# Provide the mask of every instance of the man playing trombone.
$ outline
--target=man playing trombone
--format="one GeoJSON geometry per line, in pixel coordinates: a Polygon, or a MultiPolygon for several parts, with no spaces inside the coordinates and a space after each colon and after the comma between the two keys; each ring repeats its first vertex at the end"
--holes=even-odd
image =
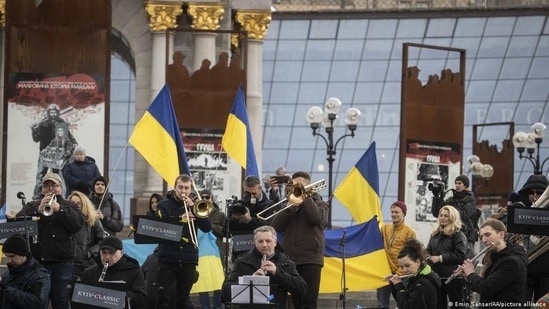
{"type": "MultiPolygon", "coordinates": [[[[302,297],[293,297],[294,308],[316,308],[320,284],[321,274],[321,270],[323,266],[325,242],[324,231],[328,224],[328,204],[322,200],[322,197],[313,189],[309,190],[301,196],[295,196],[293,193],[288,196],[286,204],[293,205],[286,210],[280,212],[273,218],[272,225],[277,231],[284,234],[284,238],[282,244],[284,251],[295,263],[299,273],[306,281],[308,286],[306,294],[302,297]]],[[[299,184],[306,188],[311,182],[310,175],[302,171],[292,174],[292,181],[294,185],[299,184]]]]}
{"type": "Polygon", "coordinates": [[[163,288],[165,292],[165,302],[168,309],[186,309],[190,291],[197,278],[196,266],[198,265],[198,245],[197,230],[198,228],[206,233],[211,231],[211,223],[207,217],[197,216],[193,211],[193,207],[197,201],[190,197],[193,187],[192,179],[189,175],[181,174],[175,180],[174,189],[167,193],[168,198],[161,201],[158,205],[158,215],[161,219],[174,218],[179,218],[184,225],[181,242],[160,243],[158,254],[159,266],[158,280],[159,286],[163,288]]]}

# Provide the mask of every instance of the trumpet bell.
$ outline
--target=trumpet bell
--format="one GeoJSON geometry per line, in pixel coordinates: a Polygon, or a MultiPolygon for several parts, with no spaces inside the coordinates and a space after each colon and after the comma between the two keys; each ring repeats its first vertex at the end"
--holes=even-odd
{"type": "Polygon", "coordinates": [[[214,207],[212,202],[208,200],[199,200],[194,204],[193,208],[193,212],[196,217],[201,218],[208,218],[211,214],[213,211],[213,207],[214,207]]]}
{"type": "Polygon", "coordinates": [[[53,215],[54,212],[51,206],[49,205],[45,205],[47,206],[44,206],[42,213],[45,216],[49,216],[53,215]]]}

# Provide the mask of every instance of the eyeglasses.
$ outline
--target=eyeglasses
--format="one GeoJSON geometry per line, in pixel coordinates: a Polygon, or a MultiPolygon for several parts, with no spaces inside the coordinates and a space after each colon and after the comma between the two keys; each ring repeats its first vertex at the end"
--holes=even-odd
{"type": "Polygon", "coordinates": [[[538,196],[542,195],[543,192],[541,191],[533,190],[528,193],[531,195],[538,195],[538,196]]]}
{"type": "Polygon", "coordinates": [[[59,186],[59,184],[42,184],[42,188],[54,188],[59,186]]]}
{"type": "Polygon", "coordinates": [[[210,196],[208,195],[204,195],[200,197],[203,199],[210,199],[210,196]]]}

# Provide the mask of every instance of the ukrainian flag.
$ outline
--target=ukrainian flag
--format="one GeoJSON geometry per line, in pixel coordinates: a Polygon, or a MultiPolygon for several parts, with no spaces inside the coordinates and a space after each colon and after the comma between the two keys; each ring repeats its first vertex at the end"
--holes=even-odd
{"type": "Polygon", "coordinates": [[[199,255],[199,262],[197,268],[199,275],[199,280],[192,286],[191,293],[207,292],[211,291],[220,290],[224,280],[224,273],[219,252],[219,249],[216,243],[216,236],[211,232],[205,233],[198,229],[199,255]]]}
{"type": "Polygon", "coordinates": [[[376,145],[374,141],[360,159],[350,171],[336,189],[333,194],[350,212],[354,220],[358,223],[362,223],[367,221],[376,215],[383,223],[379,193],[379,175],[375,147],[376,145]]]}
{"type": "Polygon", "coordinates": [[[255,155],[253,142],[247,113],[242,85],[240,85],[227,121],[225,132],[222,139],[222,147],[232,159],[238,162],[245,170],[245,176],[251,175],[259,177],[258,167],[255,155]]]}
{"type": "Polygon", "coordinates": [[[324,266],[322,270],[320,288],[320,293],[336,293],[342,291],[343,251],[345,254],[345,263],[346,285],[349,291],[359,291],[375,289],[387,285],[383,279],[391,272],[386,255],[382,238],[379,228],[377,217],[374,216],[367,222],[345,228],[325,231],[326,244],[325,249],[324,266]]]}
{"type": "Polygon", "coordinates": [[[164,85],[143,116],[135,126],[131,136],[129,142],[145,159],[167,183],[172,184],[180,174],[185,174],[190,175],[190,173],[179,127],[172,103],[170,91],[167,85],[164,85]]]}

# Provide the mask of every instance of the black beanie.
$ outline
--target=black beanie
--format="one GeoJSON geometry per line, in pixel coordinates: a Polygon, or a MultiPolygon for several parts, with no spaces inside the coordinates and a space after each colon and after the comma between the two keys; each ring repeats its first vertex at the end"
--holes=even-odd
{"type": "Polygon", "coordinates": [[[523,195],[527,194],[527,192],[534,189],[535,190],[544,191],[547,187],[549,185],[549,181],[546,176],[542,175],[531,175],[521,189],[520,188],[519,194],[523,195]]]}
{"type": "Polygon", "coordinates": [[[470,185],[470,183],[468,177],[465,175],[461,175],[456,177],[455,181],[460,181],[466,186],[464,187],[469,187],[470,185]]]}
{"type": "Polygon", "coordinates": [[[21,256],[28,256],[30,251],[28,245],[27,240],[23,236],[18,234],[14,234],[7,239],[4,244],[3,247],[2,251],[5,253],[10,253],[15,254],[21,256]]]}
{"type": "Polygon", "coordinates": [[[93,186],[95,186],[95,184],[99,181],[103,182],[105,185],[105,187],[108,183],[105,177],[103,176],[100,176],[96,177],[93,181],[93,186]]]}

